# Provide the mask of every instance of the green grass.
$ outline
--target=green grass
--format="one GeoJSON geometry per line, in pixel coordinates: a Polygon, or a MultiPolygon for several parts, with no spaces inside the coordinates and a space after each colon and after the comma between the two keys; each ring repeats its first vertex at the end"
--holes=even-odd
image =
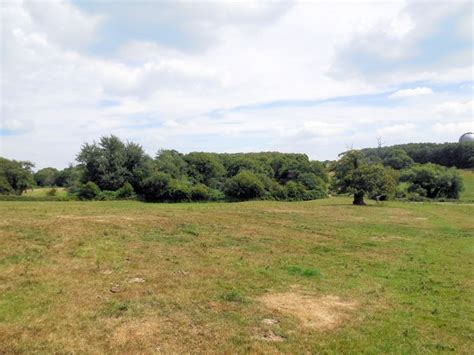
{"type": "Polygon", "coordinates": [[[469,201],[474,202],[474,170],[460,170],[461,174],[463,178],[464,188],[463,192],[461,194],[460,200],[463,201],[469,201]]]}
{"type": "Polygon", "coordinates": [[[147,204],[134,201],[83,202],[0,202],[0,353],[208,353],[361,353],[472,353],[474,348],[474,298],[473,289],[474,251],[472,219],[474,204],[409,203],[389,202],[354,208],[349,198],[331,198],[326,200],[287,203],[267,201],[236,203],[147,204]],[[357,305],[333,328],[323,330],[307,326],[295,314],[269,308],[262,300],[265,295],[288,294],[299,293],[316,300],[334,296],[357,305]],[[261,340],[269,329],[283,341],[261,340]],[[262,324],[268,317],[279,321],[273,325],[262,324]]]}
{"type": "MultiPolygon", "coordinates": [[[[33,197],[44,197],[49,196],[48,194],[52,189],[53,188],[46,187],[43,187],[39,188],[29,189],[22,194],[22,196],[33,197]]],[[[56,194],[53,196],[62,197],[66,197],[67,193],[66,189],[61,187],[59,187],[53,189],[56,189],[56,194]]]]}

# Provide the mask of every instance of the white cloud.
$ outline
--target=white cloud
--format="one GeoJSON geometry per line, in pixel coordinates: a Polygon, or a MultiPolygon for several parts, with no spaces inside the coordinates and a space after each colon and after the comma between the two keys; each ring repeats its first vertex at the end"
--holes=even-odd
{"type": "Polygon", "coordinates": [[[408,123],[404,124],[397,124],[389,126],[387,126],[377,130],[377,134],[382,138],[386,137],[388,138],[395,135],[395,136],[406,135],[413,135],[413,133],[416,129],[417,128],[415,124],[411,123],[408,123]]]}
{"type": "Polygon", "coordinates": [[[20,131],[27,130],[31,129],[31,125],[32,125],[31,121],[27,120],[13,119],[9,119],[5,118],[5,119],[0,120],[0,129],[2,129],[10,131],[20,131]]]}
{"type": "Polygon", "coordinates": [[[21,4],[30,17],[32,24],[36,30],[40,30],[50,40],[67,48],[76,48],[84,46],[94,41],[99,26],[102,20],[102,16],[94,16],[86,14],[81,11],[76,7],[66,1],[25,1],[21,4]]]}
{"type": "MultiPolygon", "coordinates": [[[[307,152],[313,158],[331,158],[351,144],[361,147],[372,144],[379,133],[386,133],[391,144],[406,140],[404,129],[433,125],[443,111],[462,112],[456,108],[436,108],[440,102],[465,102],[466,98],[432,91],[428,86],[399,90],[393,97],[406,97],[425,94],[422,100],[391,101],[392,105],[331,103],[322,105],[271,105],[274,101],[313,100],[352,95],[375,94],[403,86],[408,82],[422,80],[428,85],[434,82],[471,79],[470,68],[456,63],[443,69],[427,67],[422,71],[394,70],[377,76],[377,81],[350,74],[332,78],[328,72],[335,62],[340,49],[353,39],[372,33],[376,38],[379,31],[390,41],[374,43],[373,55],[384,53],[392,59],[406,56],[406,41],[427,29],[423,19],[404,11],[405,1],[352,3],[346,2],[300,2],[289,5],[271,2],[216,4],[204,3],[171,5],[158,14],[143,4],[112,7],[96,2],[90,4],[97,9],[81,10],[71,2],[33,4],[9,1],[2,9],[2,75],[1,82],[2,130],[14,127],[26,131],[23,135],[1,137],[0,154],[20,159],[32,159],[43,165],[63,166],[74,158],[81,143],[112,133],[143,143],[151,155],[162,146],[184,150],[219,150],[223,151],[278,150],[307,152]],[[117,37],[103,38],[110,29],[121,30],[117,37]],[[90,51],[92,44],[107,47],[102,51],[90,51]],[[123,20],[123,27],[106,27],[123,20]],[[159,24],[159,31],[144,31],[159,24]],[[256,108],[232,109],[254,104],[256,108]],[[258,105],[262,103],[270,103],[264,110],[258,105]],[[172,37],[173,42],[155,34],[172,37]]],[[[424,130],[415,131],[414,139],[425,139],[424,130]]],[[[371,44],[364,39],[359,45],[371,44]]]]}
{"type": "Polygon", "coordinates": [[[441,122],[436,123],[431,127],[433,132],[436,134],[444,134],[448,133],[454,136],[460,136],[464,133],[469,131],[473,131],[474,127],[474,122],[470,121],[465,121],[461,122],[439,123],[441,122]]]}
{"type": "Polygon", "coordinates": [[[409,89],[402,89],[395,92],[390,95],[389,94],[389,98],[395,99],[406,98],[424,95],[433,94],[433,90],[431,88],[425,87],[415,87],[417,88],[409,89]]]}
{"type": "Polygon", "coordinates": [[[457,116],[467,114],[473,115],[474,111],[474,100],[463,102],[445,102],[436,106],[435,112],[444,116],[457,116]]]}
{"type": "Polygon", "coordinates": [[[472,54],[472,2],[465,0],[431,2],[431,1],[381,2],[374,4],[374,8],[391,6],[392,10],[387,16],[377,18],[360,31],[353,32],[342,45],[338,45],[335,55],[335,60],[330,69],[329,73],[337,78],[352,77],[359,77],[370,82],[381,84],[391,85],[406,81],[416,81],[429,72],[429,76],[452,82],[458,80],[457,72],[462,69],[465,81],[473,69],[472,54]]]}

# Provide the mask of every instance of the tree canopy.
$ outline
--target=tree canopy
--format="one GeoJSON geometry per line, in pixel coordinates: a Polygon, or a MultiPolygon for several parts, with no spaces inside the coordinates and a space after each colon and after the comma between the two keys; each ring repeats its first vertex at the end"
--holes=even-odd
{"type": "Polygon", "coordinates": [[[422,165],[415,165],[403,171],[400,176],[400,181],[408,184],[408,192],[416,194],[421,197],[434,198],[450,198],[455,199],[459,198],[459,194],[463,188],[462,178],[456,169],[452,168],[449,168],[429,163],[422,165]]]}
{"type": "Polygon", "coordinates": [[[146,155],[141,147],[132,142],[124,143],[116,136],[101,137],[98,143],[85,143],[77,157],[79,163],[80,179],[82,183],[93,182],[101,190],[116,191],[127,183],[132,186],[133,191],[149,201],[179,201],[229,198],[236,199],[268,198],[279,199],[306,199],[321,198],[327,195],[328,178],[323,163],[311,161],[303,154],[288,154],[272,152],[264,153],[251,153],[223,154],[200,152],[194,152],[183,154],[173,150],[159,150],[153,160],[146,155]]]}
{"type": "Polygon", "coordinates": [[[396,197],[413,199],[436,198],[458,198],[462,187],[462,180],[457,171],[429,162],[434,161],[447,166],[456,165],[460,167],[473,166],[474,143],[434,144],[409,144],[349,151],[342,154],[340,160],[333,162],[311,161],[306,154],[271,152],[247,153],[224,153],[192,152],[184,154],[174,150],[159,150],[153,158],[147,155],[141,146],[133,142],[124,142],[115,135],[101,137],[98,142],[82,144],[76,159],[78,163],[61,170],[49,167],[32,172],[33,163],[0,158],[0,194],[20,194],[30,187],[66,187],[71,198],[104,200],[137,198],[149,201],[184,201],[269,199],[294,201],[315,199],[327,197],[329,184],[333,193],[354,195],[353,205],[365,204],[364,196],[374,199],[385,199],[396,194],[396,197]],[[331,182],[327,171],[332,171],[331,182]]]}
{"type": "Polygon", "coordinates": [[[334,164],[333,169],[334,174],[332,187],[338,193],[350,193],[354,195],[353,205],[364,205],[364,195],[369,195],[369,197],[384,197],[394,193],[396,186],[396,180],[394,175],[386,168],[380,164],[369,164],[364,158],[363,154],[359,151],[352,150],[344,154],[341,159],[334,164]]]}
{"type": "Polygon", "coordinates": [[[31,162],[25,161],[8,160],[8,159],[0,157],[0,194],[14,194],[21,195],[26,190],[34,185],[32,170],[34,166],[31,162]]]}
{"type": "Polygon", "coordinates": [[[463,143],[445,143],[441,144],[433,143],[413,143],[375,148],[367,148],[362,150],[363,155],[370,160],[376,160],[378,159],[386,165],[391,166],[396,169],[403,169],[410,165],[406,157],[403,157],[401,151],[405,152],[407,156],[413,160],[413,162],[421,164],[430,163],[451,167],[455,167],[463,169],[474,168],[474,142],[465,142],[463,143]],[[406,162],[399,165],[399,158],[406,162]]]}

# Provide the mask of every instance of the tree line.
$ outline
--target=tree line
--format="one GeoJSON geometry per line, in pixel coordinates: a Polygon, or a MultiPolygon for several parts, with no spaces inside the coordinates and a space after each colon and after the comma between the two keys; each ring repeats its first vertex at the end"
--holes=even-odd
{"type": "MultiPolygon", "coordinates": [[[[195,152],[184,154],[174,150],[159,150],[153,158],[147,155],[141,146],[132,142],[124,142],[114,135],[101,138],[98,142],[83,144],[76,158],[77,163],[61,170],[49,167],[33,172],[33,163],[0,158],[0,194],[20,194],[28,188],[52,186],[65,187],[71,197],[79,199],[97,199],[102,200],[135,198],[147,201],[165,201],[169,202],[265,199],[294,201],[324,198],[331,194],[354,194],[354,204],[364,204],[364,196],[374,199],[403,198],[414,200],[429,198],[458,198],[462,187],[462,179],[456,170],[428,162],[420,164],[410,155],[414,152],[427,151],[439,145],[428,144],[424,149],[421,144],[403,145],[413,147],[406,151],[399,146],[372,148],[359,151],[353,150],[343,153],[337,161],[324,163],[310,160],[307,155],[275,152],[222,154],[217,153],[195,152]]],[[[451,149],[462,155],[455,161],[471,161],[464,157],[472,147],[463,143],[451,149]]]]}
{"type": "Polygon", "coordinates": [[[413,143],[383,147],[361,149],[364,156],[374,162],[379,162],[396,169],[406,168],[415,163],[422,164],[430,163],[450,167],[456,167],[462,169],[470,169],[474,168],[474,142],[465,142],[463,143],[445,143],[441,144],[431,143],[413,143]]]}

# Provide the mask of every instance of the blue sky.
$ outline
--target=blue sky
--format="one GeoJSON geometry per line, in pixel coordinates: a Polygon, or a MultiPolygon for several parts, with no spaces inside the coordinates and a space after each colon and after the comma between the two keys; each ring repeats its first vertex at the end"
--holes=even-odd
{"type": "Polygon", "coordinates": [[[473,130],[473,4],[469,1],[363,1],[355,3],[338,1],[288,2],[224,1],[215,2],[183,1],[52,1],[48,2],[7,0],[2,2],[0,155],[9,158],[35,161],[38,168],[48,166],[63,167],[74,160],[81,144],[109,134],[139,142],[151,156],[163,147],[183,151],[217,151],[221,152],[278,151],[307,153],[312,159],[335,159],[338,153],[350,147],[360,148],[375,145],[379,136],[385,144],[456,141],[462,133],[473,130]]]}

